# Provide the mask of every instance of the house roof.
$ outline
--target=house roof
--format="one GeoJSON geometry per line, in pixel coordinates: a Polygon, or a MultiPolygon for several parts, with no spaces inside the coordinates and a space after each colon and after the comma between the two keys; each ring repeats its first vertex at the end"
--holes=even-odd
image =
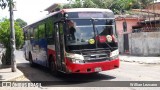
{"type": "Polygon", "coordinates": [[[146,13],[153,14],[160,15],[160,10],[148,9],[132,9],[132,11],[137,12],[146,13]]]}
{"type": "Polygon", "coordinates": [[[159,10],[160,8],[160,2],[156,2],[158,3],[155,3],[148,5],[149,6],[145,8],[147,9],[152,9],[159,10]]]}
{"type": "Polygon", "coordinates": [[[60,4],[59,3],[55,3],[53,4],[44,10],[44,11],[48,11],[50,13],[54,11],[60,4]]]}
{"type": "Polygon", "coordinates": [[[143,21],[143,18],[137,15],[115,15],[115,17],[117,21],[126,20],[137,20],[137,19],[141,21],[142,19],[143,21]]]}

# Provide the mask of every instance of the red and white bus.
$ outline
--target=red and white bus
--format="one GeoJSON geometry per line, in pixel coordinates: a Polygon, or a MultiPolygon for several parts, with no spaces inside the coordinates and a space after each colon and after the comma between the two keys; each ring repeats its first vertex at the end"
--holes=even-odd
{"type": "Polygon", "coordinates": [[[119,67],[119,54],[118,47],[115,24],[115,20],[114,15],[112,11],[107,9],[89,8],[76,8],[72,9],[63,9],[52,13],[45,17],[45,18],[38,21],[25,27],[24,26],[26,48],[25,49],[25,57],[29,60],[31,65],[38,64],[47,67],[54,73],[58,71],[66,73],[92,73],[109,70],[114,69],[119,67]]]}

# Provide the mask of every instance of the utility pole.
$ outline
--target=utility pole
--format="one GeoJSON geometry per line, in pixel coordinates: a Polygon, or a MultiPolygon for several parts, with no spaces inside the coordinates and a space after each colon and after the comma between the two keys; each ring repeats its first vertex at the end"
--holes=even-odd
{"type": "Polygon", "coordinates": [[[10,19],[10,26],[11,34],[10,32],[11,38],[10,37],[11,42],[10,40],[11,48],[11,70],[12,72],[16,72],[17,69],[15,57],[15,49],[16,51],[15,42],[15,35],[14,22],[13,8],[14,4],[13,6],[13,0],[9,0],[9,5],[10,19]]]}

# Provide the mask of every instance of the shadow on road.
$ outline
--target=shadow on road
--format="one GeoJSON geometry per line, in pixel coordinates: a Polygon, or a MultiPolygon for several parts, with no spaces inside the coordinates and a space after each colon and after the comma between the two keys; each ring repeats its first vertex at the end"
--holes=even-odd
{"type": "Polygon", "coordinates": [[[29,63],[20,63],[16,66],[18,66],[18,69],[22,71],[26,78],[30,80],[32,82],[38,82],[42,83],[43,86],[60,86],[58,85],[63,86],[63,85],[66,86],[84,86],[99,85],[95,83],[102,81],[107,81],[113,79],[117,78],[116,77],[103,74],[99,73],[95,74],[66,74],[60,73],[60,75],[58,76],[54,76],[50,74],[48,69],[37,65],[37,66],[33,68],[34,67],[30,67],[29,63]]]}

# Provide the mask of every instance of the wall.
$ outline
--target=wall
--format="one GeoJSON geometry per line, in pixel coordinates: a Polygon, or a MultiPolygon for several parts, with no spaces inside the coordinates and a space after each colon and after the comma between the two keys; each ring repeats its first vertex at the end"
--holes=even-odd
{"type": "Polygon", "coordinates": [[[123,34],[123,22],[126,21],[127,23],[127,32],[125,33],[129,33],[132,32],[132,26],[137,26],[138,25],[137,22],[139,22],[138,18],[125,18],[125,20],[116,20],[116,27],[118,34],[123,34]]]}
{"type": "MultiPolygon", "coordinates": [[[[129,52],[131,55],[135,55],[150,56],[159,56],[160,54],[160,32],[142,32],[138,33],[130,33],[129,36],[129,52]]],[[[119,48],[120,52],[124,52],[123,49],[123,35],[119,35],[119,48]]]]}
{"type": "Polygon", "coordinates": [[[123,41],[124,43],[123,35],[119,34],[118,35],[118,46],[120,54],[123,53],[124,53],[124,46],[123,43],[124,45],[123,41]]]}

